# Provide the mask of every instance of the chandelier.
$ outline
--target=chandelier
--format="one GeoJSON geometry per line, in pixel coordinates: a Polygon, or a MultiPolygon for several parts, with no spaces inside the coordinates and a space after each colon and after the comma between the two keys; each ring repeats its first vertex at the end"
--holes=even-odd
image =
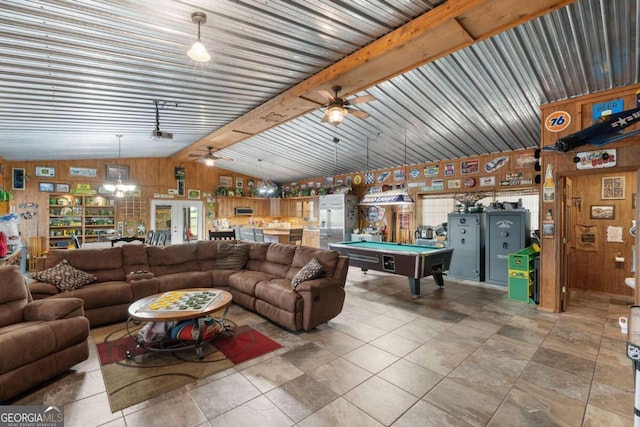
{"type": "Polygon", "coordinates": [[[270,180],[264,176],[264,172],[262,166],[262,159],[257,159],[260,164],[261,173],[263,177],[263,181],[258,185],[257,189],[258,193],[265,196],[269,196],[275,193],[277,189],[277,185],[270,180]]]}
{"type": "MultiPolygon", "coordinates": [[[[123,184],[121,174],[121,170],[119,167],[118,172],[118,176],[116,184],[112,184],[108,183],[103,185],[106,191],[110,192],[114,197],[121,198],[127,195],[127,194],[136,190],[136,186],[131,184],[123,184]]],[[[121,139],[123,135],[115,135],[118,139],[118,164],[120,164],[121,152],[121,139]]]]}

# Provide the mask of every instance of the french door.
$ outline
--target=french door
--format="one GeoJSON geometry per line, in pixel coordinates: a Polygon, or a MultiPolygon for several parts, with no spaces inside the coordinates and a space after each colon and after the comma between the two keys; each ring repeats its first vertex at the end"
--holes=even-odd
{"type": "Polygon", "coordinates": [[[166,230],[170,231],[170,241],[166,244],[174,244],[181,243],[203,239],[204,231],[204,226],[203,205],[201,201],[189,200],[185,201],[163,200],[151,200],[150,225],[150,229],[157,231],[162,230],[166,230]]]}

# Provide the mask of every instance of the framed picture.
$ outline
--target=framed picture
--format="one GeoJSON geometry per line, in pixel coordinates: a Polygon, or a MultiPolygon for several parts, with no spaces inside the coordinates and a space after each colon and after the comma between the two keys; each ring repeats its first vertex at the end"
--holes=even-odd
{"type": "Polygon", "coordinates": [[[176,180],[184,180],[186,177],[185,172],[185,168],[181,166],[177,166],[175,167],[174,168],[174,176],[176,180]]]}
{"type": "Polygon", "coordinates": [[[12,168],[12,190],[24,190],[26,182],[25,169],[23,168],[12,168]]]}
{"type": "Polygon", "coordinates": [[[35,169],[35,176],[38,177],[55,177],[55,169],[54,167],[50,167],[36,166],[35,169]]]}
{"type": "Polygon", "coordinates": [[[590,219],[615,219],[615,207],[612,205],[591,205],[590,214],[590,219]]]}
{"type": "Polygon", "coordinates": [[[236,177],[235,180],[235,187],[238,188],[243,188],[243,178],[241,177],[236,177]]]}
{"type": "Polygon", "coordinates": [[[544,238],[553,238],[555,234],[555,222],[553,221],[543,221],[542,226],[542,234],[544,238]]]}
{"type": "Polygon", "coordinates": [[[185,194],[185,180],[177,180],[178,187],[177,188],[177,194],[180,196],[184,196],[185,194]]]}
{"type": "Polygon", "coordinates": [[[601,200],[625,199],[625,176],[619,176],[617,177],[608,177],[602,178],[602,191],[601,200]]]}
{"type": "Polygon", "coordinates": [[[90,168],[85,168],[71,167],[70,166],[69,171],[70,176],[79,177],[96,177],[97,173],[96,169],[90,168]]]}
{"type": "Polygon", "coordinates": [[[105,167],[105,181],[115,181],[120,180],[125,181],[129,181],[129,166],[108,164],[105,167]]]}
{"type": "Polygon", "coordinates": [[[57,186],[56,187],[55,191],[59,193],[68,193],[70,189],[70,188],[69,184],[64,184],[59,183],[55,185],[57,186]]]}
{"type": "Polygon", "coordinates": [[[200,190],[197,190],[191,189],[189,190],[188,191],[188,198],[191,199],[200,199],[200,190]]]}
{"type": "Polygon", "coordinates": [[[0,162],[0,175],[4,175],[5,168],[5,164],[1,161],[0,162]]]}
{"type": "Polygon", "coordinates": [[[55,187],[54,183],[44,182],[40,182],[39,185],[39,191],[42,192],[54,192],[54,187],[55,187]]]}
{"type": "Polygon", "coordinates": [[[233,183],[233,178],[230,176],[220,176],[219,179],[219,186],[227,188],[232,187],[233,183]]]}

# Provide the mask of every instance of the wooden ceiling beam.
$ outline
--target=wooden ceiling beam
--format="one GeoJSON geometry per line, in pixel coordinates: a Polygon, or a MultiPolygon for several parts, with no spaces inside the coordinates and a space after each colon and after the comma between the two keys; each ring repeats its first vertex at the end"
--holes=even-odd
{"type": "Polygon", "coordinates": [[[317,91],[322,89],[330,92],[334,85],[342,86],[340,96],[345,97],[363,90],[509,29],[568,5],[576,0],[540,0],[525,2],[518,0],[448,0],[448,1],[382,37],[296,85],[173,155],[171,159],[177,162],[190,160],[188,155],[197,149],[209,146],[219,149],[227,147],[322,107],[326,101],[317,91]]]}

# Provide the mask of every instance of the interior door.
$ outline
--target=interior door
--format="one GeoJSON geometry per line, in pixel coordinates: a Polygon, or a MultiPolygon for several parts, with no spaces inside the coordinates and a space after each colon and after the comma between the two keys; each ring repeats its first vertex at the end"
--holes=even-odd
{"type": "Polygon", "coordinates": [[[173,244],[182,243],[199,240],[204,238],[204,225],[203,206],[201,201],[192,201],[152,200],[151,205],[151,218],[150,223],[154,230],[170,230],[170,241],[166,244],[173,244]]]}

